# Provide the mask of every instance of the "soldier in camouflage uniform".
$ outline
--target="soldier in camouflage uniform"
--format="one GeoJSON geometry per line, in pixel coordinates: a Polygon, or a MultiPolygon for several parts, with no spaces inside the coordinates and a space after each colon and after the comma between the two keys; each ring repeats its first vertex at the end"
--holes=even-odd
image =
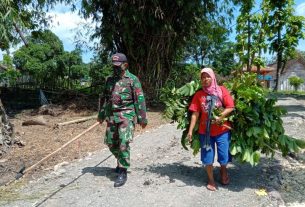
{"type": "Polygon", "coordinates": [[[147,124],[145,100],[141,85],[137,77],[129,72],[127,68],[128,64],[126,56],[121,53],[117,53],[112,56],[113,71],[113,75],[107,78],[104,92],[101,96],[99,105],[100,105],[98,120],[101,124],[105,119],[107,123],[105,142],[114,156],[116,157],[118,165],[115,170],[118,174],[119,173],[113,187],[118,187],[124,185],[127,180],[127,170],[130,166],[130,148],[129,143],[132,141],[135,124],[136,123],[140,124],[142,128],[145,128],[147,124]]]}

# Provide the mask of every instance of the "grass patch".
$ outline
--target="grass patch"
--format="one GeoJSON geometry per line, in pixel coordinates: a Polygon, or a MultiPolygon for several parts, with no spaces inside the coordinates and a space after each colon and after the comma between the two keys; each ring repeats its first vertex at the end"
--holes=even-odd
{"type": "Polygon", "coordinates": [[[38,194],[32,195],[28,195],[22,194],[22,196],[19,192],[25,184],[27,182],[22,180],[21,181],[17,181],[7,186],[1,186],[0,189],[0,204],[10,203],[11,202],[21,200],[31,200],[36,199],[41,197],[42,196],[38,194]]]}
{"type": "Polygon", "coordinates": [[[271,92],[278,97],[288,96],[291,97],[305,99],[305,91],[280,91],[276,92],[271,92]]]}

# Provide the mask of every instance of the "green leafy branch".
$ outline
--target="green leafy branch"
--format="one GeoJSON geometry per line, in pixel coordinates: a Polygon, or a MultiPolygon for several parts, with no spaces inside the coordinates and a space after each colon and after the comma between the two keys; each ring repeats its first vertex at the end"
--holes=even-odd
{"type": "MultiPolygon", "coordinates": [[[[230,90],[235,102],[235,109],[229,118],[233,125],[230,150],[233,157],[241,162],[247,162],[253,165],[258,164],[262,154],[273,156],[278,150],[284,156],[291,152],[298,152],[300,148],[305,148],[305,144],[304,140],[296,139],[285,134],[283,126],[283,122],[281,118],[286,112],[283,108],[275,105],[276,98],[270,94],[259,85],[256,78],[256,74],[244,73],[237,78],[225,83],[226,87],[230,90]]],[[[192,143],[188,143],[187,135],[190,122],[191,114],[188,110],[189,105],[195,92],[201,87],[199,81],[193,81],[177,89],[175,88],[162,92],[166,93],[164,101],[166,108],[164,112],[165,117],[177,122],[177,128],[183,130],[181,139],[181,143],[184,149],[188,150],[188,144],[195,155],[200,151],[200,145],[198,131],[198,122],[194,129],[193,134],[192,143]]],[[[220,109],[214,109],[214,117],[221,113],[220,109]]]]}

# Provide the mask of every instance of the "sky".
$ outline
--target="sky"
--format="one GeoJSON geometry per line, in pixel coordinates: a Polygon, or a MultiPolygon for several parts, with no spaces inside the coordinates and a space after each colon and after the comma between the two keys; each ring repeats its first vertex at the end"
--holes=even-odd
{"type": "MultiPolygon", "coordinates": [[[[50,28],[62,41],[64,45],[64,49],[67,51],[71,51],[75,49],[74,37],[78,28],[80,23],[89,23],[90,25],[90,20],[85,20],[77,15],[77,13],[71,12],[69,8],[63,4],[59,4],[51,11],[47,13],[54,18],[50,28]]],[[[305,4],[304,0],[295,0],[295,11],[297,15],[301,15],[305,17],[305,4]]],[[[84,52],[82,56],[85,63],[89,62],[93,55],[93,53],[89,51],[84,52]]],[[[299,41],[299,44],[297,48],[299,50],[305,51],[305,39],[299,41]]],[[[230,39],[234,40],[234,31],[231,35],[230,39]]],[[[0,60],[2,59],[2,55],[0,50],[0,60]]],[[[93,27],[95,26],[91,23],[93,27]]],[[[17,50],[13,49],[12,51],[17,50]]],[[[257,1],[260,2],[260,0],[257,1]]]]}
{"type": "MultiPolygon", "coordinates": [[[[296,6],[295,10],[297,15],[304,16],[305,18],[305,4],[304,0],[296,0],[298,1],[294,1],[296,2],[296,6]]],[[[297,49],[304,51],[305,51],[305,40],[303,39],[299,41],[299,45],[298,45],[297,49]]]]}
{"type": "MultiPolygon", "coordinates": [[[[91,23],[91,20],[86,20],[82,18],[75,12],[70,11],[69,7],[66,6],[62,4],[58,4],[53,10],[47,13],[47,15],[51,16],[53,20],[51,24],[51,31],[56,34],[63,43],[65,51],[71,51],[75,49],[75,37],[77,30],[81,28],[80,24],[91,24],[93,29],[95,27],[93,23],[91,23]]],[[[89,51],[85,52],[84,51],[82,56],[85,63],[89,62],[93,55],[93,53],[89,51]]]]}

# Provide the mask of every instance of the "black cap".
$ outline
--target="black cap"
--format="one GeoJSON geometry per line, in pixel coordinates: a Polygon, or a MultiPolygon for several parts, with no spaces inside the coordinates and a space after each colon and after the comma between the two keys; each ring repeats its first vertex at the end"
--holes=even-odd
{"type": "Polygon", "coordinates": [[[126,56],[122,53],[117,53],[113,55],[112,56],[112,64],[118,66],[119,66],[123,63],[128,61],[127,60],[126,56]]]}

